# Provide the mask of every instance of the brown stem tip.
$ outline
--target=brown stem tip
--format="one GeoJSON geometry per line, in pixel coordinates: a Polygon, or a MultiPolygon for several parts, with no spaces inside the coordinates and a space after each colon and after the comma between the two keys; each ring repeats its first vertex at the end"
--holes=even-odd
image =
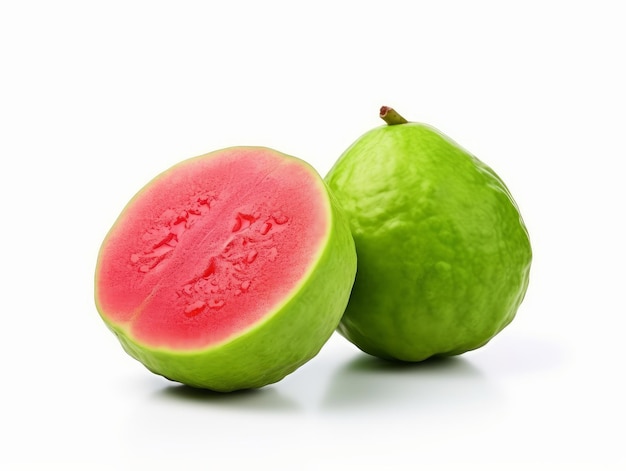
{"type": "Polygon", "coordinates": [[[393,108],[385,106],[380,107],[380,116],[388,125],[392,125],[403,124],[408,123],[408,121],[394,110],[393,108]]]}

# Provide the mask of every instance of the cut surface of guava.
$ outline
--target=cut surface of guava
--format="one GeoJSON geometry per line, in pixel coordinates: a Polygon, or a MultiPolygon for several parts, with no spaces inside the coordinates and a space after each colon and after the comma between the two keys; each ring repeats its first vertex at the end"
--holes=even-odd
{"type": "Polygon", "coordinates": [[[324,183],[312,167],[300,160],[266,148],[238,147],[219,151],[183,161],[152,180],[127,205],[102,244],[96,270],[96,303],[103,320],[117,335],[126,350],[155,372],[184,383],[221,390],[229,390],[256,386],[275,381],[314,355],[336,327],[345,306],[354,277],[356,262],[353,244],[347,223],[341,219],[324,183]],[[317,290],[318,301],[308,298],[310,290],[317,290]],[[302,337],[299,346],[292,343],[302,337]],[[304,332],[308,322],[311,332],[304,332]]]}

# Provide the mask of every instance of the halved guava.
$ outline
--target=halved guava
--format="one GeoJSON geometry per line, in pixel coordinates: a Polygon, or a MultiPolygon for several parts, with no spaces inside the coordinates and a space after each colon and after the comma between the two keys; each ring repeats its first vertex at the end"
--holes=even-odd
{"type": "Polygon", "coordinates": [[[106,324],[116,335],[126,351],[153,372],[187,385],[221,391],[260,387],[278,381],[315,356],[337,327],[348,300],[356,269],[356,253],[348,224],[320,176],[310,165],[301,160],[267,148],[251,147],[233,147],[183,161],[158,176],[137,193],[124,209],[103,242],[98,258],[95,277],[95,297],[97,309],[106,324]]]}

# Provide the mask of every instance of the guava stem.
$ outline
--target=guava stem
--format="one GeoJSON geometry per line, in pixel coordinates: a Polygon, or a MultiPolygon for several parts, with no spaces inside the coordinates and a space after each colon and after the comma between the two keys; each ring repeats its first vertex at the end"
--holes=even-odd
{"type": "Polygon", "coordinates": [[[380,110],[380,116],[388,125],[392,125],[403,124],[408,123],[408,121],[394,110],[392,107],[382,106],[380,110]]]}

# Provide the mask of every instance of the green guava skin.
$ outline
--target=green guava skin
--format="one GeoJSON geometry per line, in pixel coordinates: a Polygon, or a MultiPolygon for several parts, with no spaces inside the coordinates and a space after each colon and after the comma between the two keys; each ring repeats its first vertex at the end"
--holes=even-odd
{"type": "Polygon", "coordinates": [[[516,204],[506,186],[494,171],[434,128],[420,123],[384,125],[363,135],[340,157],[325,179],[347,214],[356,246],[358,261],[357,276],[348,305],[338,329],[339,333],[365,352],[386,359],[415,362],[435,356],[457,355],[483,346],[512,321],[526,293],[532,256],[528,233],[516,204]]]}
{"type": "Polygon", "coordinates": [[[300,284],[282,304],[249,329],[218,345],[196,351],[180,351],[152,348],[136,341],[124,327],[110,322],[98,305],[96,292],[96,305],[106,325],[117,337],[125,351],[154,373],[188,386],[222,392],[259,388],[279,381],[314,357],[335,331],[346,306],[355,277],[357,260],[354,243],[347,220],[336,200],[320,177],[320,184],[328,196],[328,206],[329,230],[318,258],[300,284]]]}

